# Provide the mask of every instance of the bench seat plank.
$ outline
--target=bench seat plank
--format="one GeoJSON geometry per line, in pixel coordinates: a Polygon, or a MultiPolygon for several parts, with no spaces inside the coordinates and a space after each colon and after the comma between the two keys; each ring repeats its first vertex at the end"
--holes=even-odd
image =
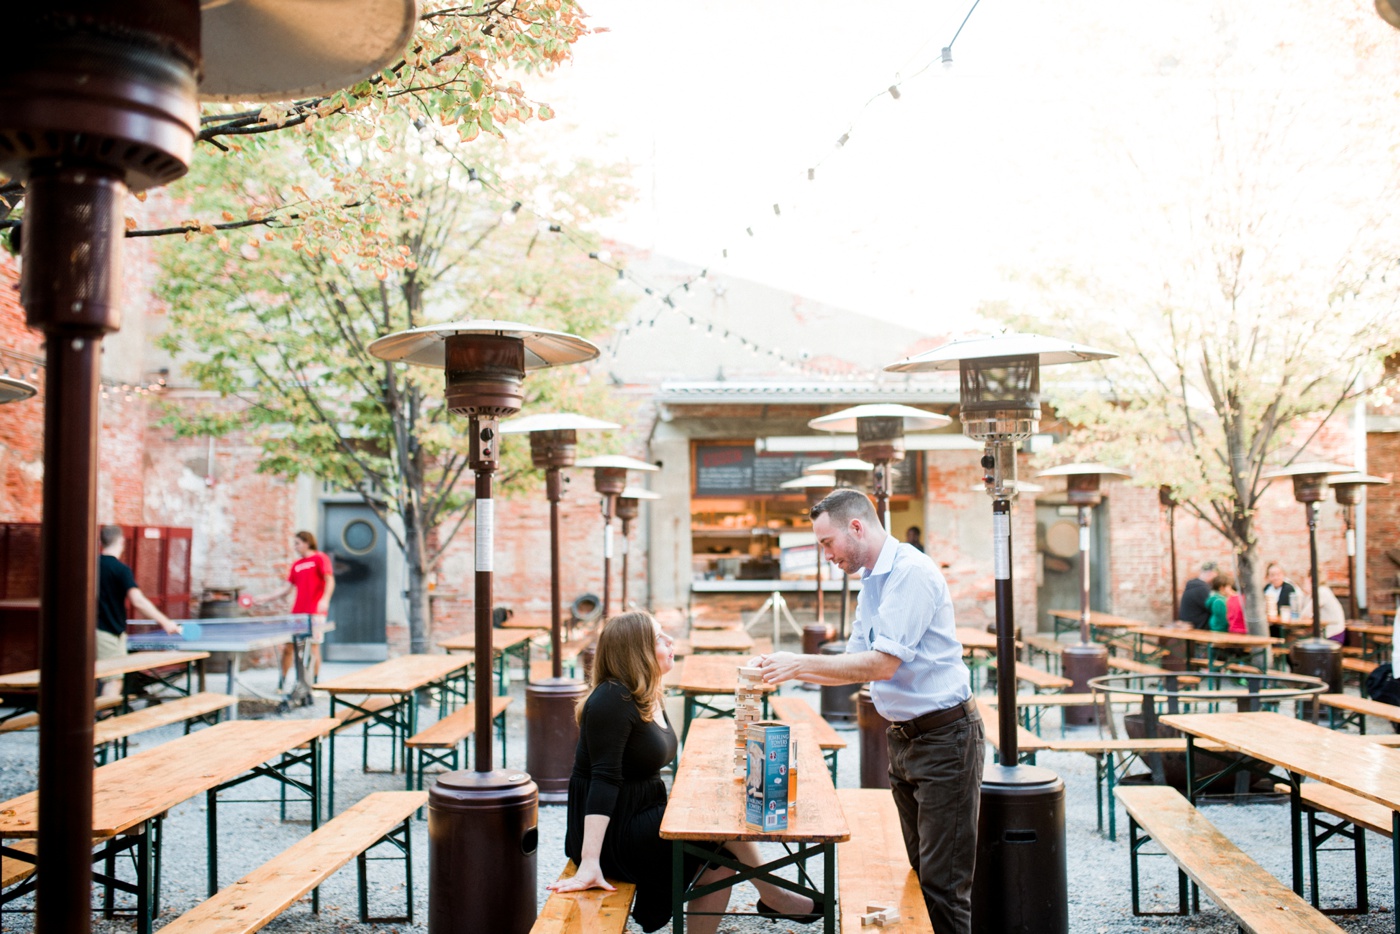
{"type": "Polygon", "coordinates": [[[98,745],[123,739],[140,733],[215,713],[236,705],[239,699],[230,695],[211,692],[202,692],[188,697],[184,697],[149,706],[137,711],[99,721],[94,725],[94,744],[98,745]]]}
{"type": "MultiPolygon", "coordinates": [[[[406,740],[406,745],[415,748],[452,748],[473,733],[475,728],[475,704],[467,704],[406,740]]],[[[497,696],[492,698],[491,711],[491,720],[495,719],[510,705],[512,698],[497,696]]]]}
{"type": "Polygon", "coordinates": [[[821,716],[819,712],[804,700],[798,697],[774,695],[769,696],[770,707],[776,719],[791,723],[805,723],[811,725],[820,748],[826,750],[847,748],[847,742],[833,726],[821,716]]]}
{"type": "Polygon", "coordinates": [[[262,928],[286,909],[404,821],[428,801],[427,791],[387,791],[372,793],[288,849],[160,929],[171,934],[247,934],[262,928]]]}
{"type": "Polygon", "coordinates": [[[916,872],[909,865],[897,810],[889,792],[884,789],[837,789],[838,800],[850,826],[856,829],[849,840],[838,843],[840,934],[868,934],[873,930],[902,934],[934,934],[916,872]],[[862,927],[861,919],[866,907],[875,904],[890,906],[898,911],[900,919],[897,923],[879,928],[862,927]]]}
{"type": "MultiPolygon", "coordinates": [[[[1058,676],[1018,661],[1015,667],[1015,675],[1018,680],[1027,682],[1039,688],[1047,690],[1062,690],[1070,687],[1074,684],[1070,679],[1058,676]]],[[[988,662],[989,667],[995,668],[997,664],[996,659],[988,662]]]]}
{"type": "Polygon", "coordinates": [[[1372,716],[1394,722],[1400,722],[1400,706],[1382,703],[1378,701],[1342,694],[1324,694],[1319,697],[1320,703],[1324,706],[1372,716]]]}
{"type": "Polygon", "coordinates": [[[1340,934],[1344,930],[1314,908],[1232,843],[1175,789],[1167,786],[1119,786],[1115,793],[1131,817],[1165,850],[1210,899],[1251,934],[1340,934]]]}
{"type": "MultiPolygon", "coordinates": [[[[981,716],[984,722],[985,742],[995,750],[1000,751],[1000,740],[997,717],[994,705],[985,698],[978,697],[976,701],[981,716]]],[[[1017,725],[1018,753],[1025,754],[1051,749],[1053,745],[1052,741],[1041,738],[1019,724],[1017,725]]]]}
{"type": "MultiPolygon", "coordinates": [[[[608,881],[615,886],[614,892],[598,889],[553,894],[547,899],[531,929],[529,934],[623,934],[635,892],[634,884],[612,880],[608,881]]],[[[561,881],[572,877],[577,869],[571,860],[559,877],[561,881]]]]}

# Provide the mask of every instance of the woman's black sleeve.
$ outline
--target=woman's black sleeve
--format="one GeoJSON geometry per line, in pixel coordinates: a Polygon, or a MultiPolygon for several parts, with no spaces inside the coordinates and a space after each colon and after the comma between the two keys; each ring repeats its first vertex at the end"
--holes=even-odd
{"type": "Polygon", "coordinates": [[[623,761],[625,748],[632,729],[639,719],[638,710],[628,691],[621,684],[606,682],[594,690],[587,702],[582,728],[591,764],[590,784],[585,807],[585,815],[599,814],[611,817],[623,778],[623,761]]]}

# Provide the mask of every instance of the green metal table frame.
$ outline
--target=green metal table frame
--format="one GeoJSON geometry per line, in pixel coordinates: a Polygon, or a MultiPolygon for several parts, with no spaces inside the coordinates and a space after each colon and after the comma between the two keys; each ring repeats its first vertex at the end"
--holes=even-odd
{"type": "Polygon", "coordinates": [[[836,934],[836,843],[814,843],[784,844],[785,855],[758,866],[750,867],[724,852],[716,852],[713,848],[718,841],[706,845],[686,840],[673,840],[672,879],[672,934],[685,934],[685,903],[753,879],[759,879],[808,897],[824,905],[823,934],[836,934]],[[711,865],[731,869],[735,874],[714,883],[690,886],[684,876],[684,857],[687,853],[705,858],[711,865]],[[823,886],[818,890],[806,872],[806,862],[817,854],[823,858],[823,886]],[[798,865],[799,881],[795,882],[777,875],[777,871],[791,865],[798,865]]]}

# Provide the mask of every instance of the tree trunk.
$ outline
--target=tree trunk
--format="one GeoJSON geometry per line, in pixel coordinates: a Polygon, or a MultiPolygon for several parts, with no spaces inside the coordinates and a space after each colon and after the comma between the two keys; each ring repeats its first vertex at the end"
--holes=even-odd
{"type": "Polygon", "coordinates": [[[423,535],[415,516],[404,515],[404,538],[408,597],[407,614],[411,654],[427,654],[430,650],[431,615],[427,597],[427,556],[423,541],[423,535]]]}
{"type": "Polygon", "coordinates": [[[1259,572],[1264,567],[1259,555],[1258,542],[1254,541],[1236,556],[1239,574],[1238,588],[1243,597],[1246,621],[1249,634],[1264,636],[1270,635],[1262,591],[1262,576],[1259,572]]]}

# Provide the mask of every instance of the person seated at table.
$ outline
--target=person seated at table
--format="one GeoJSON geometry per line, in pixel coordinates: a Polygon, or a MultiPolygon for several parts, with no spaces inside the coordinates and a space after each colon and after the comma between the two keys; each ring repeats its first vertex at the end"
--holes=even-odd
{"type": "MultiPolygon", "coordinates": [[[[609,878],[636,884],[632,916],[645,932],[654,931],[671,921],[673,844],[658,835],[668,796],[658,771],[675,758],[678,740],[662,704],[662,678],[674,665],[673,641],[649,613],[637,611],[611,617],[598,637],[588,693],[577,709],[580,734],[568,790],[565,853],[578,867],[573,877],[549,884],[550,891],[564,892],[595,888],[611,890],[609,878]]],[[[807,924],[822,920],[822,907],[808,898],[760,880],[753,880],[760,893],[758,912],[772,918],[807,924]]],[[[688,921],[687,930],[696,934],[712,934],[729,900],[728,888],[690,902],[691,911],[699,913],[688,921]]],[[[734,874],[730,869],[709,865],[703,858],[686,855],[683,878],[703,886],[734,874]]],[[[730,841],[721,848],[750,867],[763,863],[756,844],[730,841]]]]}
{"type": "Polygon", "coordinates": [[[1248,634],[1248,627],[1245,615],[1243,595],[1235,589],[1232,584],[1230,588],[1231,592],[1226,599],[1227,609],[1228,632],[1238,634],[1248,634]]]}
{"type": "Polygon", "coordinates": [[[1209,628],[1211,616],[1206,602],[1211,592],[1211,584],[1215,579],[1218,572],[1216,562],[1206,561],[1202,565],[1198,576],[1188,581],[1184,587],[1179,606],[1178,617],[1181,621],[1190,623],[1198,629],[1209,628]]]}
{"type": "MultiPolygon", "coordinates": [[[[1316,617],[1322,625],[1322,639],[1329,639],[1335,643],[1345,643],[1347,639],[1347,613],[1341,606],[1341,602],[1325,583],[1316,590],[1319,594],[1319,603],[1322,607],[1322,615],[1316,617]]],[[[1303,619],[1313,619],[1313,603],[1306,590],[1300,593],[1303,619]]]]}
{"type": "Polygon", "coordinates": [[[1226,572],[1218,572],[1210,584],[1211,591],[1207,598],[1206,605],[1210,615],[1207,628],[1212,631],[1225,632],[1229,631],[1228,599],[1235,594],[1233,576],[1226,572]]]}
{"type": "MultiPolygon", "coordinates": [[[[1301,600],[1294,595],[1301,593],[1298,586],[1286,578],[1285,572],[1277,562],[1270,562],[1266,567],[1266,580],[1263,590],[1267,615],[1283,617],[1286,609],[1290,619],[1301,618],[1301,600]]],[[[1285,637],[1281,626],[1271,626],[1270,633],[1275,638],[1285,637]]]]}

